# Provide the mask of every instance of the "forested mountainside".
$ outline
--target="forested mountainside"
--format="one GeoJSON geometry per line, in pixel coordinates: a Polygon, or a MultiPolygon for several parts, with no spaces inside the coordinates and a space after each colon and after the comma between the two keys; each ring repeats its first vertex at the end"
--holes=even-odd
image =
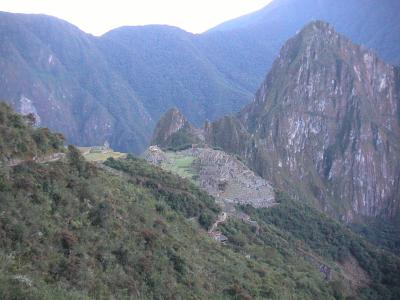
{"type": "Polygon", "coordinates": [[[1,77],[0,82],[0,93],[3,99],[8,99],[15,109],[23,113],[32,113],[36,115],[37,123],[63,133],[68,141],[81,145],[90,145],[103,144],[105,140],[122,149],[130,148],[137,151],[136,146],[146,144],[146,138],[149,133],[147,127],[151,125],[151,118],[133,91],[115,71],[111,69],[104,54],[99,50],[93,37],[64,21],[49,16],[0,13],[0,37],[1,41],[0,52],[1,77]]]}
{"type": "Polygon", "coordinates": [[[283,47],[269,74],[257,94],[255,100],[240,112],[237,117],[220,119],[206,128],[207,141],[228,151],[242,155],[255,170],[270,180],[278,187],[285,187],[301,198],[313,198],[318,200],[323,210],[337,213],[345,220],[351,220],[358,215],[373,216],[384,215],[388,217],[396,215],[399,207],[400,145],[398,72],[396,68],[385,63],[370,51],[353,44],[346,38],[336,33],[333,27],[324,22],[316,21],[307,26],[283,47]]]}
{"type": "Polygon", "coordinates": [[[17,111],[24,113],[34,113],[38,123],[64,134],[67,141],[80,145],[101,145],[107,140],[114,149],[139,153],[148,145],[154,125],[163,112],[175,106],[197,126],[207,119],[212,120],[226,114],[237,111],[251,100],[284,42],[298,30],[311,20],[320,19],[328,21],[353,40],[375,50],[389,63],[399,64],[400,30],[396,15],[400,5],[398,1],[353,0],[342,2],[330,0],[275,0],[265,8],[256,13],[217,27],[207,33],[195,35],[173,27],[159,26],[124,27],[113,30],[101,37],[95,37],[85,33],[67,22],[47,16],[0,13],[0,99],[7,99],[17,111]]]}
{"type": "MultiPolygon", "coordinates": [[[[150,165],[132,156],[121,160],[110,159],[104,164],[92,164],[85,161],[75,147],[69,146],[65,156],[55,161],[36,162],[25,155],[23,151],[13,153],[23,160],[17,165],[0,164],[0,298],[5,299],[95,299],[104,298],[177,299],[197,298],[222,299],[397,299],[399,295],[399,279],[400,259],[370,245],[334,221],[307,206],[297,204],[281,193],[277,194],[277,204],[272,209],[241,207],[252,218],[252,222],[231,218],[218,227],[229,239],[224,245],[208,236],[207,232],[220,210],[212,198],[189,181],[150,165]]],[[[29,136],[34,129],[28,125],[22,128],[18,122],[2,123],[1,139],[6,131],[18,136],[29,136]]],[[[5,109],[7,120],[21,118],[5,109]]],[[[21,140],[25,146],[33,146],[30,140],[21,140]]]]}
{"type": "Polygon", "coordinates": [[[239,110],[251,97],[251,93],[236,85],[218,71],[191,42],[193,35],[176,28],[165,26],[153,26],[133,28],[122,28],[111,32],[101,37],[94,37],[81,31],[67,22],[49,16],[0,13],[0,64],[1,68],[0,85],[0,97],[9,101],[19,112],[36,114],[37,123],[63,133],[68,141],[80,145],[101,145],[107,140],[114,149],[127,151],[140,152],[149,142],[154,125],[160,114],[172,106],[178,106],[194,121],[198,124],[208,118],[214,118],[230,111],[239,110]]]}

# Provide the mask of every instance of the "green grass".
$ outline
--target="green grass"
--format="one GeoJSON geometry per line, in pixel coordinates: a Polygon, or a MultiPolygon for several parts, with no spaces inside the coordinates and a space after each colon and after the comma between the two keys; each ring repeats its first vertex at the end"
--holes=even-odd
{"type": "Polygon", "coordinates": [[[107,160],[109,158],[113,158],[115,159],[122,158],[126,157],[127,153],[116,152],[112,150],[111,150],[104,152],[90,152],[91,148],[91,147],[80,147],[79,149],[83,155],[83,156],[87,161],[92,162],[103,162],[107,160]]]}
{"type": "Polygon", "coordinates": [[[193,156],[186,156],[182,154],[175,152],[169,151],[171,152],[166,152],[166,153],[168,160],[163,166],[165,169],[184,178],[191,180],[194,178],[192,177],[197,175],[192,165],[195,159],[193,156]]]}

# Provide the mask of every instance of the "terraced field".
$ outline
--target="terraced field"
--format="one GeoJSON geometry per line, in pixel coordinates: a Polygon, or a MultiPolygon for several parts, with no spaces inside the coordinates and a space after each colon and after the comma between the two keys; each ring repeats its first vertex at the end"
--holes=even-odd
{"type": "Polygon", "coordinates": [[[120,158],[124,158],[128,155],[126,153],[116,152],[111,149],[103,151],[95,151],[90,147],[79,147],[79,149],[86,160],[92,162],[103,162],[112,157],[112,158],[116,159],[120,158]]]}
{"type": "Polygon", "coordinates": [[[237,159],[235,157],[224,152],[207,147],[196,147],[181,151],[174,152],[170,151],[165,152],[156,146],[151,146],[144,154],[144,159],[151,163],[159,166],[162,168],[192,181],[213,196],[222,208],[229,213],[234,213],[236,204],[250,204],[256,207],[267,207],[271,206],[275,203],[274,196],[274,191],[271,185],[265,180],[258,176],[237,159]]]}
{"type": "Polygon", "coordinates": [[[184,178],[194,181],[198,174],[193,167],[193,163],[196,157],[179,152],[174,152],[166,152],[167,159],[162,165],[163,168],[184,178]]]}

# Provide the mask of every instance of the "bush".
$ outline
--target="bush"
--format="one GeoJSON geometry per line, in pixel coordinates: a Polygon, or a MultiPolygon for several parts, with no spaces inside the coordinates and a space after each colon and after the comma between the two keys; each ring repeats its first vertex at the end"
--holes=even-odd
{"type": "Polygon", "coordinates": [[[110,212],[110,205],[106,202],[101,202],[95,208],[90,211],[89,217],[93,226],[99,226],[105,228],[107,225],[110,212]]]}

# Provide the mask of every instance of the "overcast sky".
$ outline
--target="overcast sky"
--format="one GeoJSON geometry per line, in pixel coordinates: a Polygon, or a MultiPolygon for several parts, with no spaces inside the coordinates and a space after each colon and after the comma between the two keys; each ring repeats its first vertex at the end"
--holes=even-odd
{"type": "Polygon", "coordinates": [[[41,13],[59,17],[72,23],[87,32],[96,35],[100,35],[111,29],[125,25],[165,24],[177,26],[187,31],[195,33],[199,33],[215,26],[224,21],[258,10],[273,0],[129,0],[32,0],[0,0],[0,11],[28,13],[41,13]]]}

